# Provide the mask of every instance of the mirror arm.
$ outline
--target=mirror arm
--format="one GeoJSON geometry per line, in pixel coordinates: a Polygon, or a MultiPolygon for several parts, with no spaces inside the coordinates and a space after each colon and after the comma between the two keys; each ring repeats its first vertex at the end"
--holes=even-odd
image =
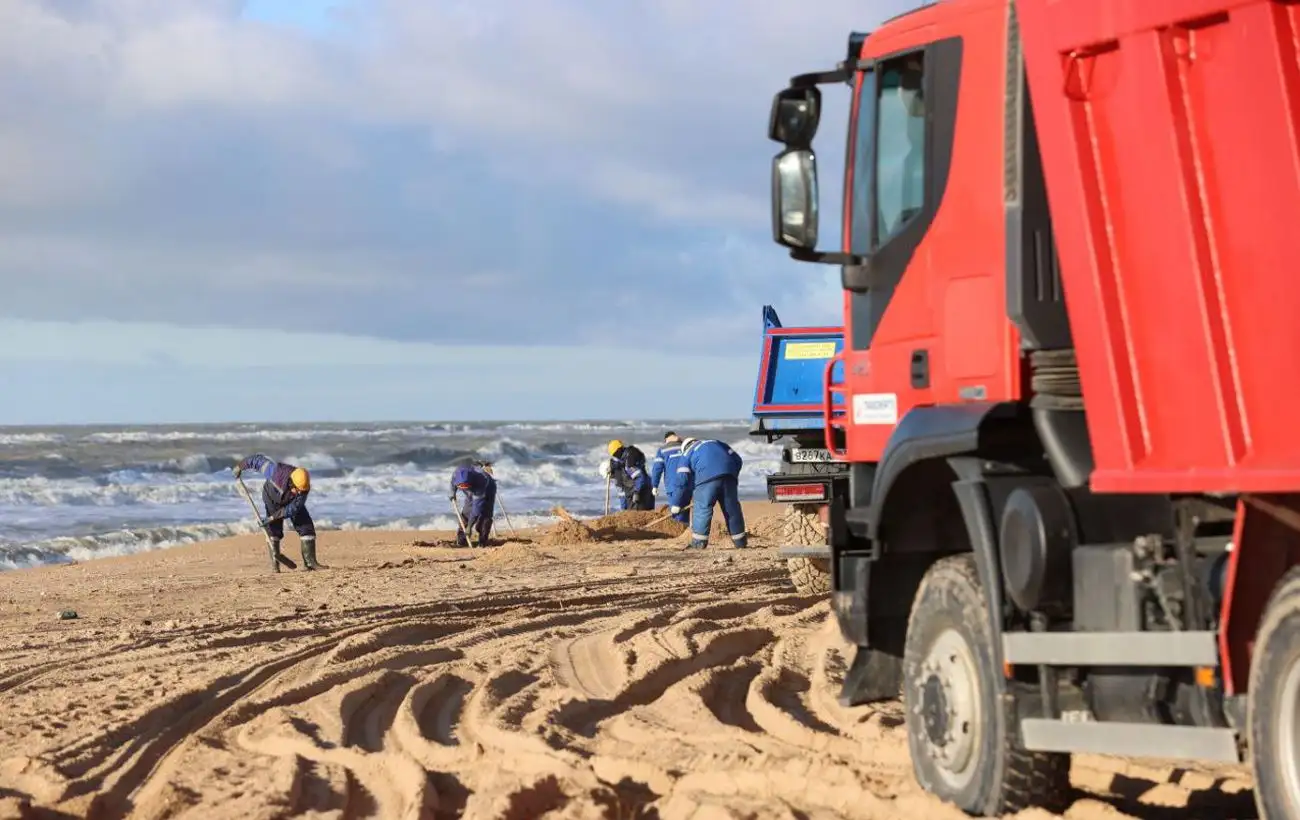
{"type": "Polygon", "coordinates": [[[870,257],[857,254],[840,252],[829,252],[800,249],[790,249],[789,256],[797,261],[836,265],[841,266],[841,286],[849,292],[862,293],[878,289],[884,285],[871,263],[870,257]]]}
{"type": "Polygon", "coordinates": [[[789,88],[806,88],[829,84],[843,83],[852,78],[857,71],[869,69],[872,65],[872,61],[862,60],[856,60],[851,62],[847,61],[840,62],[835,69],[828,71],[808,73],[794,76],[789,80],[789,88]]]}
{"type": "Polygon", "coordinates": [[[790,257],[798,261],[835,265],[858,265],[865,264],[865,258],[855,254],[839,252],[798,249],[790,249],[789,253],[790,257]]]}

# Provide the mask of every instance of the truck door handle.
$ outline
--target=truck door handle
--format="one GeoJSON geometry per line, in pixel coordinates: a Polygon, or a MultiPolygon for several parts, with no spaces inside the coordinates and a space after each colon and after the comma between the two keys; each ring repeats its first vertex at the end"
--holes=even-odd
{"type": "Polygon", "coordinates": [[[910,372],[912,389],[927,389],[930,385],[930,366],[928,349],[920,349],[912,351],[910,372]]]}

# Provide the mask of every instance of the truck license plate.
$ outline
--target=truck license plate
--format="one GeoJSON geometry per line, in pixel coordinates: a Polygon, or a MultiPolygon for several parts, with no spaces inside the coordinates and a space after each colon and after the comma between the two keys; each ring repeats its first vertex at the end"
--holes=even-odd
{"type": "Polygon", "coordinates": [[[791,450],[791,462],[796,463],[821,462],[832,462],[834,460],[829,450],[818,448],[795,448],[791,450]]]}

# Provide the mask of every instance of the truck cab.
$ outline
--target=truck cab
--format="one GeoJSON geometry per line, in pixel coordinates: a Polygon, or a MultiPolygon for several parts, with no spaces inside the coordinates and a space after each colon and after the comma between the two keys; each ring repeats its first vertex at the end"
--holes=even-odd
{"type": "Polygon", "coordinates": [[[827,594],[830,588],[829,549],[826,538],[826,513],[831,499],[848,497],[848,464],[835,457],[835,438],[828,440],[826,415],[843,415],[843,396],[834,386],[842,376],[839,360],[844,340],[841,327],[784,327],[774,307],[764,305],[762,337],[750,435],[783,445],[779,470],[766,478],[768,500],[785,506],[778,555],[785,560],[795,589],[804,594],[827,594]]]}
{"type": "Polygon", "coordinates": [[[945,0],[886,21],[869,34],[849,34],[846,58],[830,70],[794,76],[773,102],[768,136],[782,146],[772,165],[773,238],[797,260],[839,266],[843,288],[842,413],[824,412],[826,447],[848,467],[848,492],[826,504],[832,610],[845,638],[857,647],[840,700],[856,703],[903,696],[914,775],[925,789],[973,815],[993,816],[1056,803],[1069,792],[1070,754],[1084,753],[1252,763],[1261,817],[1300,819],[1300,438],[1295,435],[1293,386],[1300,378],[1300,290],[1291,271],[1300,252],[1300,173],[1294,113],[1300,106],[1295,4],[1277,0],[945,0]],[[830,137],[847,148],[840,248],[818,248],[817,137],[823,84],[853,88],[848,134],[830,137]]]}

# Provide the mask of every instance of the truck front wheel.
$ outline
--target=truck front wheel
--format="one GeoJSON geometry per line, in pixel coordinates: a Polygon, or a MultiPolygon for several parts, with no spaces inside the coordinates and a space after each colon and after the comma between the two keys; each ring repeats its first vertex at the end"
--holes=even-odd
{"type": "Polygon", "coordinates": [[[1262,820],[1282,820],[1300,815],[1300,568],[1295,568],[1286,575],[1271,597],[1256,638],[1249,681],[1248,722],[1250,756],[1256,782],[1256,803],[1262,820]]]}
{"type": "MultiPolygon", "coordinates": [[[[827,544],[827,535],[819,520],[817,505],[800,505],[791,505],[786,511],[782,520],[781,543],[787,546],[821,546],[827,544]]],[[[801,556],[787,559],[787,568],[792,582],[797,592],[806,595],[829,595],[831,583],[829,562],[824,559],[801,556]]]]}
{"type": "Polygon", "coordinates": [[[1014,717],[1004,698],[1003,678],[992,656],[993,635],[973,555],[965,554],[940,559],[926,573],[917,592],[908,624],[903,663],[903,690],[909,746],[915,777],[923,789],[973,815],[996,816],[1034,807],[1057,808],[1068,791],[1069,755],[1026,752],[1015,747],[1014,717]]]}

